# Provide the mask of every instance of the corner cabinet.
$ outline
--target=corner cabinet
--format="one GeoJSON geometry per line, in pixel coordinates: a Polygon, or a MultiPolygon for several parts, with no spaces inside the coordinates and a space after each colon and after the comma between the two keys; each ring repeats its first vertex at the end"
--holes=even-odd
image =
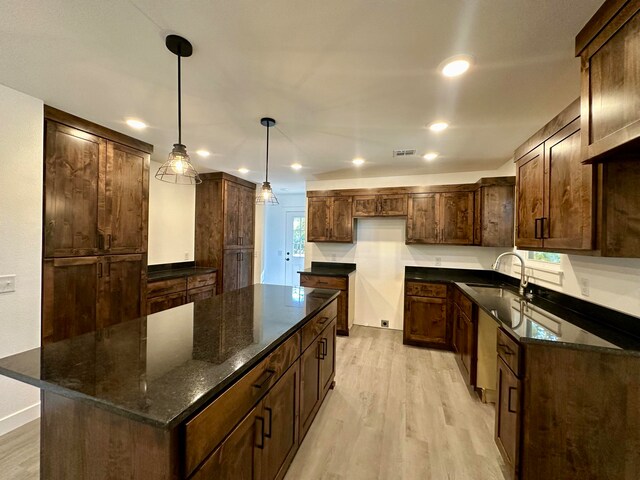
{"type": "Polygon", "coordinates": [[[501,177],[494,179],[490,179],[486,182],[481,180],[480,185],[474,194],[474,245],[492,247],[512,247],[514,243],[514,211],[515,177],[501,177]]]}
{"type": "Polygon", "coordinates": [[[256,185],[243,179],[223,173],[208,173],[201,175],[202,183],[196,186],[195,262],[197,267],[213,267],[218,269],[217,286],[217,293],[232,291],[253,284],[253,261],[255,229],[255,205],[256,185]]]}
{"type": "Polygon", "coordinates": [[[522,248],[531,248],[543,250],[592,250],[594,246],[594,220],[595,216],[594,185],[595,180],[594,167],[581,164],[581,135],[578,103],[577,99],[566,109],[516,151],[516,189],[517,197],[516,246],[522,248]],[[526,149],[535,144],[530,151],[526,149]]]}
{"type": "Polygon", "coordinates": [[[406,231],[406,244],[439,244],[470,245],[474,244],[474,193],[470,191],[462,191],[460,192],[426,193],[409,195],[408,204],[408,213],[406,231]]]}
{"type": "Polygon", "coordinates": [[[579,33],[575,39],[576,55],[581,57],[581,110],[583,135],[582,139],[583,157],[585,162],[602,161],[615,158],[618,152],[632,152],[638,161],[637,150],[640,143],[640,65],[637,58],[640,54],[640,5],[637,0],[607,0],[579,33]]]}
{"type": "Polygon", "coordinates": [[[307,229],[307,241],[312,242],[330,242],[353,243],[353,219],[352,208],[353,198],[350,196],[333,196],[329,197],[308,197],[308,204],[307,229]]]}
{"type": "Polygon", "coordinates": [[[59,340],[144,315],[146,300],[146,288],[149,172],[151,145],[45,105],[43,242],[42,337],[44,343],[59,340]]]}

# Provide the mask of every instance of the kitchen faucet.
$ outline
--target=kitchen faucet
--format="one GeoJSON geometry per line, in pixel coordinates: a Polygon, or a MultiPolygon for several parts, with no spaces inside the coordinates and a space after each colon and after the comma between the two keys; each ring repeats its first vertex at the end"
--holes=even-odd
{"type": "Polygon", "coordinates": [[[521,266],[521,274],[519,290],[519,295],[524,295],[524,289],[528,284],[528,278],[525,274],[525,262],[522,256],[517,253],[513,252],[504,252],[498,256],[492,266],[492,269],[498,271],[501,259],[506,256],[511,255],[516,257],[520,260],[521,266]]]}

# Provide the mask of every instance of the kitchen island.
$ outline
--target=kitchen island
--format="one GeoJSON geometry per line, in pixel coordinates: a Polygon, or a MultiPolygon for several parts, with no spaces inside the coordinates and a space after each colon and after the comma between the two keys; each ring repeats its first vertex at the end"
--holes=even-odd
{"type": "Polygon", "coordinates": [[[41,419],[41,479],[73,478],[78,479],[282,478],[329,389],[333,387],[335,369],[336,291],[268,285],[255,285],[38,348],[0,360],[1,374],[37,386],[42,390],[41,419]]]}

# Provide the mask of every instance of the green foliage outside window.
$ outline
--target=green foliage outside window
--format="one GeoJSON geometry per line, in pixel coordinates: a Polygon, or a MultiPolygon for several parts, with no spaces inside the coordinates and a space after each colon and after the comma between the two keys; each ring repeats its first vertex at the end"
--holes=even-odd
{"type": "Polygon", "coordinates": [[[305,217],[293,217],[293,231],[292,252],[293,256],[304,257],[304,251],[306,235],[306,221],[305,217]]]}
{"type": "Polygon", "coordinates": [[[554,264],[560,264],[560,254],[556,253],[546,252],[528,251],[528,259],[531,260],[549,263],[554,264]]]}

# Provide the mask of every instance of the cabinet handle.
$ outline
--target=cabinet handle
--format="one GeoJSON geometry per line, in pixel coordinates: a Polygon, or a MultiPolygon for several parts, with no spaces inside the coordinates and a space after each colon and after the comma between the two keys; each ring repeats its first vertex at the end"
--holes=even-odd
{"type": "Polygon", "coordinates": [[[113,235],[109,234],[107,236],[107,245],[109,245],[105,248],[108,250],[110,250],[112,245],[112,236],[113,235]]]}
{"type": "Polygon", "coordinates": [[[99,250],[104,250],[104,244],[105,242],[104,235],[100,233],[98,235],[98,246],[99,250]]]}
{"type": "Polygon", "coordinates": [[[321,317],[321,320],[318,321],[319,326],[320,325],[324,325],[327,321],[330,318],[326,316],[325,317],[321,317]]]}
{"type": "Polygon", "coordinates": [[[268,418],[268,424],[269,426],[268,433],[265,432],[264,436],[267,438],[271,438],[272,432],[272,409],[268,407],[265,407],[266,412],[267,410],[268,418]]]}
{"type": "Polygon", "coordinates": [[[265,387],[276,372],[272,369],[268,369],[259,377],[258,381],[251,386],[255,388],[261,389],[265,387]]]}
{"type": "Polygon", "coordinates": [[[102,278],[103,274],[103,266],[102,262],[99,262],[98,265],[98,273],[97,271],[98,278],[102,278]]]}
{"type": "Polygon", "coordinates": [[[320,285],[328,285],[328,282],[324,281],[317,281],[317,284],[320,285]]]}
{"type": "Polygon", "coordinates": [[[324,349],[322,348],[323,344],[321,339],[317,344],[318,353],[318,357],[320,360],[324,360],[325,356],[324,355],[324,349]]]}
{"type": "Polygon", "coordinates": [[[516,409],[512,409],[511,405],[512,401],[512,392],[515,390],[517,390],[517,387],[509,387],[508,394],[508,412],[511,413],[517,413],[517,411],[516,409]]]}
{"type": "Polygon", "coordinates": [[[323,359],[327,356],[328,350],[328,342],[327,338],[322,338],[321,340],[323,351],[323,359]]]}
{"type": "Polygon", "coordinates": [[[541,221],[541,218],[536,218],[535,220],[534,235],[535,239],[540,239],[541,237],[538,232],[539,231],[538,227],[539,223],[537,222],[541,221]]]}
{"type": "Polygon", "coordinates": [[[240,256],[241,252],[237,252],[236,257],[238,262],[240,262],[240,256]]]}
{"type": "Polygon", "coordinates": [[[548,220],[547,217],[541,217],[541,227],[540,238],[542,239],[549,238],[549,237],[545,232],[545,220],[548,220]]]}
{"type": "Polygon", "coordinates": [[[257,440],[255,446],[260,449],[264,449],[265,427],[264,425],[265,421],[263,417],[258,416],[257,418],[256,416],[256,421],[260,421],[261,427],[260,425],[259,438],[259,443],[257,440]]]}
{"type": "Polygon", "coordinates": [[[514,354],[514,353],[507,345],[499,343],[498,345],[499,349],[502,349],[502,351],[505,355],[510,356],[514,354]]]}

